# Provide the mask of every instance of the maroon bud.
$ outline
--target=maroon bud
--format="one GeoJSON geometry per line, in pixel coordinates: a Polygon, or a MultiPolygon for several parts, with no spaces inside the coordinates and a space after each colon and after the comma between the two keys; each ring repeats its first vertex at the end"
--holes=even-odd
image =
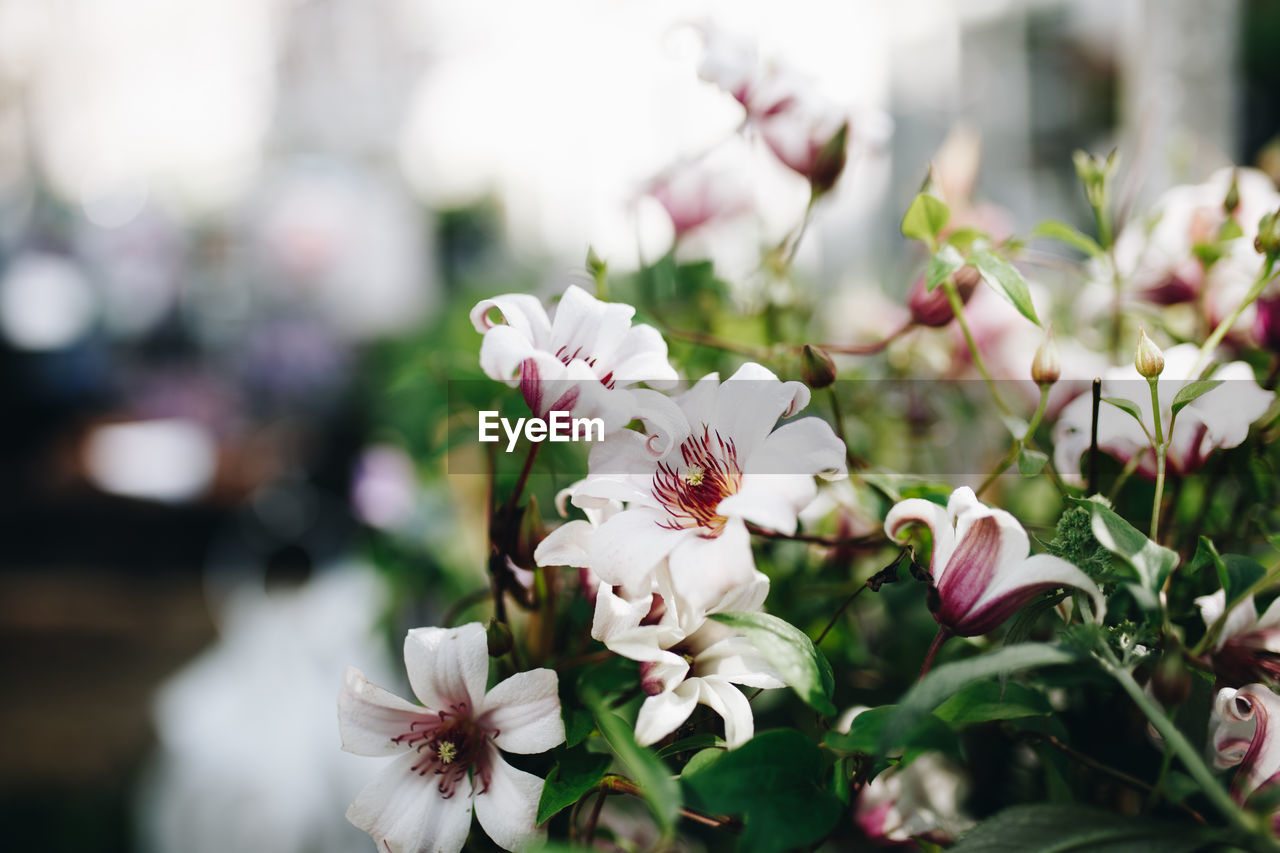
{"type": "Polygon", "coordinates": [[[1175,706],[1186,700],[1191,690],[1191,676],[1179,653],[1170,651],[1163,654],[1156,666],[1151,683],[1153,695],[1166,707],[1175,706]]]}
{"type": "MultiPolygon", "coordinates": [[[[939,285],[931,292],[927,292],[925,278],[922,276],[915,281],[908,298],[908,307],[911,313],[912,321],[917,325],[935,328],[940,328],[949,324],[955,317],[943,285],[939,285]]],[[[955,273],[954,277],[956,288],[962,304],[967,304],[980,280],[980,273],[973,267],[965,266],[955,273]]]]}
{"type": "Polygon", "coordinates": [[[1261,296],[1255,303],[1256,307],[1255,334],[1263,346],[1275,353],[1280,353],[1280,291],[1276,291],[1268,295],[1261,296]]]}

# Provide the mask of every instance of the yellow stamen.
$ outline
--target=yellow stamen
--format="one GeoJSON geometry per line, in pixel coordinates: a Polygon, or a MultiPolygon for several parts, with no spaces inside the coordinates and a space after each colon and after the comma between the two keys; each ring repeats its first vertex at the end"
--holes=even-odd
{"type": "Polygon", "coordinates": [[[691,486],[700,486],[704,480],[705,472],[703,468],[695,465],[688,469],[683,476],[684,481],[691,486]]]}
{"type": "Polygon", "coordinates": [[[444,741],[439,743],[437,748],[439,757],[442,763],[447,764],[451,763],[456,758],[457,750],[455,744],[449,741],[444,741]]]}

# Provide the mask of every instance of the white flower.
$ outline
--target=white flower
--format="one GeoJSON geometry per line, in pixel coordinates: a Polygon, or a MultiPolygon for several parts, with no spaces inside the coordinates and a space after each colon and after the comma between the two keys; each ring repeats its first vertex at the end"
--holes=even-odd
{"type": "MultiPolygon", "coordinates": [[[[704,612],[685,606],[671,590],[670,573],[665,568],[657,573],[658,592],[631,600],[620,598],[607,583],[600,585],[591,635],[616,653],[641,663],[641,687],[647,695],[636,720],[636,739],[642,746],[654,743],[680,726],[698,704],[707,705],[724,719],[726,741],[731,749],[744,743],[754,735],[754,721],[750,703],[735,684],[763,688],[779,688],[786,685],[747,639],[719,623],[707,619],[704,612]]],[[[769,580],[757,571],[752,581],[725,594],[708,612],[758,611],[768,593],[769,580]]]]}
{"type": "Polygon", "coordinates": [[[539,836],[534,822],[544,780],[508,765],[498,750],[524,754],[547,751],[565,739],[554,672],[545,668],[516,674],[486,692],[488,657],[485,629],[477,622],[452,629],[422,628],[409,631],[403,647],[410,685],[424,706],[416,706],[370,683],[354,667],[347,670],[338,703],[343,749],[366,756],[400,755],[361,792],[346,814],[350,821],[373,836],[380,849],[398,853],[456,853],[467,840],[473,806],[482,827],[495,843],[507,850],[523,849],[539,836]]]}
{"type": "Polygon", "coordinates": [[[930,752],[922,754],[905,766],[893,766],[880,773],[861,791],[855,806],[854,819],[869,838],[900,843],[919,837],[941,844],[948,843],[975,824],[963,811],[962,805],[968,794],[969,782],[967,774],[944,755],[930,752]]]}
{"type": "MultiPolygon", "coordinates": [[[[1260,616],[1253,595],[1246,595],[1236,604],[1226,618],[1209,656],[1218,679],[1229,684],[1244,684],[1261,680],[1280,681],[1280,599],[1275,600],[1260,616]]],[[[1214,593],[1194,599],[1208,629],[1221,617],[1225,606],[1226,592],[1220,589],[1214,593]]]]}
{"type": "MultiPolygon", "coordinates": [[[[1172,471],[1184,475],[1198,469],[1215,449],[1236,447],[1244,441],[1253,422],[1267,411],[1276,395],[1259,387],[1249,366],[1243,362],[1233,362],[1218,368],[1210,377],[1224,382],[1185,407],[1178,415],[1168,453],[1168,464],[1172,471]]],[[[1157,461],[1146,434],[1130,415],[1105,402],[1099,408],[1098,447],[1125,463],[1140,454],[1139,471],[1154,477],[1157,461]]],[[[1053,430],[1056,467],[1068,482],[1080,483],[1079,465],[1091,442],[1092,396],[1084,394],[1065,407],[1053,430]]],[[[1181,344],[1164,351],[1165,367],[1158,380],[1162,436],[1169,436],[1172,403],[1178,391],[1193,378],[1189,375],[1200,359],[1200,350],[1193,344],[1181,344]]],[[[1102,397],[1127,399],[1138,408],[1148,431],[1153,427],[1151,399],[1147,381],[1141,378],[1133,365],[1109,369],[1103,378],[1102,397]]]]}
{"type": "MultiPolygon", "coordinates": [[[[537,546],[534,553],[535,563],[540,566],[565,566],[579,569],[579,581],[583,591],[594,606],[601,580],[590,567],[590,543],[595,530],[606,520],[622,510],[622,505],[618,500],[603,501],[601,506],[582,507],[586,520],[576,519],[568,521],[549,533],[537,546]]],[[[577,485],[559,491],[555,501],[557,510],[562,517],[568,516],[567,503],[577,485]]],[[[636,593],[647,593],[647,588],[636,593]]]]}
{"type": "Polygon", "coordinates": [[[573,284],[566,289],[551,318],[536,298],[526,294],[508,294],[479,301],[469,314],[474,328],[483,335],[479,363],[488,377],[519,387],[533,414],[544,418],[552,411],[572,412],[579,416],[602,417],[607,433],[621,428],[641,414],[641,398],[654,405],[661,405],[661,395],[651,393],[640,397],[625,389],[642,381],[659,388],[669,387],[679,378],[667,359],[667,345],[657,330],[650,326],[630,324],[636,309],[626,304],[602,302],[573,284]],[[505,322],[496,324],[491,315],[495,309],[505,322]]]}
{"type": "Polygon", "coordinates": [[[675,400],[685,418],[676,435],[645,435],[622,430],[592,448],[588,477],[574,488],[573,502],[580,506],[598,506],[609,500],[622,501],[626,507],[603,522],[592,536],[587,563],[604,581],[636,591],[648,590],[650,574],[668,559],[676,591],[693,609],[705,609],[733,587],[752,582],[755,570],[746,523],[788,533],[795,532],[798,512],[816,496],[815,475],[831,478],[845,475],[844,446],[824,421],[807,417],[773,429],[779,417],[789,417],[808,403],[809,390],[799,382],[783,382],[762,366],[749,362],[724,383],[711,374],[675,400]],[[654,444],[668,447],[655,458],[654,444]]]}
{"type": "Polygon", "coordinates": [[[1276,726],[1280,721],[1280,697],[1264,684],[1250,684],[1239,689],[1223,687],[1214,700],[1210,742],[1214,752],[1214,763],[1220,768],[1240,765],[1231,789],[1232,796],[1241,804],[1258,789],[1276,784],[1280,779],[1280,733],[1276,726]]]}

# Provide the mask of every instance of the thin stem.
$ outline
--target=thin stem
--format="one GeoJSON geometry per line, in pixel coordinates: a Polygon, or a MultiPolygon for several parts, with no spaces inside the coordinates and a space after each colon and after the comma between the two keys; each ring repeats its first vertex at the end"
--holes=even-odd
{"type": "Polygon", "coordinates": [[[1108,499],[1114,503],[1118,496],[1122,488],[1135,471],[1141,462],[1142,454],[1135,454],[1126,464],[1118,476],[1108,495],[1108,499]]]}
{"type": "Polygon", "coordinates": [[[1016,460],[1019,449],[1019,443],[1015,441],[997,464],[997,466],[991,471],[978,488],[975,493],[979,498],[1000,476],[1016,460]]]}
{"type": "MultiPolygon", "coordinates": [[[[721,829],[735,833],[741,832],[741,823],[733,817],[711,815],[682,807],[679,811],[681,816],[710,827],[721,829]]],[[[603,790],[612,791],[639,797],[643,796],[639,787],[629,780],[619,776],[606,776],[600,785],[603,790]]]]}
{"type": "Polygon", "coordinates": [[[847,468],[853,470],[865,467],[865,463],[855,456],[849,445],[845,430],[844,420],[835,385],[828,386],[835,431],[844,448],[847,468]]]}
{"type": "Polygon", "coordinates": [[[835,625],[839,619],[861,592],[868,588],[868,584],[865,582],[850,595],[846,599],[833,615],[829,621],[814,641],[815,646],[819,646],[835,625]]]}
{"type": "Polygon", "coordinates": [[[763,347],[740,343],[724,339],[709,333],[693,330],[664,327],[664,333],[669,336],[678,339],[760,360],[772,360],[776,354],[773,347],[763,347]]]}
{"type": "Polygon", "coordinates": [[[1162,429],[1158,393],[1158,380],[1150,377],[1149,382],[1152,403],[1154,427],[1154,448],[1157,459],[1157,476],[1154,496],[1149,538],[1153,541],[1158,541],[1159,521],[1164,489],[1167,446],[1162,429]]]}
{"type": "Polygon", "coordinates": [[[941,282],[956,319],[962,331],[973,362],[986,383],[991,393],[993,400],[1002,413],[1008,415],[1012,412],[1000,396],[995,382],[987,368],[975,340],[964,316],[963,304],[952,276],[941,282]]]}
{"type": "Polygon", "coordinates": [[[923,679],[931,669],[935,659],[940,649],[947,639],[952,636],[951,632],[943,626],[939,625],[938,631],[930,646],[923,663],[917,680],[923,679]]]}
{"type": "Polygon", "coordinates": [[[1271,280],[1277,256],[1269,254],[1259,275],[1241,303],[1225,318],[1217,325],[1201,348],[1199,358],[1187,376],[1188,379],[1198,379],[1202,371],[1229,330],[1233,327],[1243,313],[1260,295],[1271,280]]]}
{"type": "Polygon", "coordinates": [[[584,844],[588,846],[592,845],[594,837],[604,802],[609,792],[607,788],[601,788],[596,799],[588,819],[587,825],[584,837],[584,844]]]}
{"type": "Polygon", "coordinates": [[[1088,465],[1088,494],[1094,494],[1098,492],[1097,470],[1099,453],[1098,440],[1098,430],[1100,411],[1101,389],[1101,378],[1095,377],[1091,386],[1092,403],[1091,420],[1091,436],[1088,465]]]}
{"type": "Polygon", "coordinates": [[[524,463],[512,492],[505,506],[510,510],[514,510],[525,489],[529,477],[542,442],[532,442],[524,463]]]}
{"type": "Polygon", "coordinates": [[[1040,386],[1040,398],[1038,406],[1029,424],[1022,441],[1026,442],[1031,441],[1042,420],[1047,408],[1048,401],[1051,388],[1051,384],[1043,383],[1040,386]]]}
{"type": "Polygon", "coordinates": [[[865,344],[844,345],[840,344],[823,344],[814,346],[830,353],[834,353],[850,355],[867,355],[879,353],[904,334],[915,326],[911,321],[907,321],[905,324],[880,340],[865,344]]]}

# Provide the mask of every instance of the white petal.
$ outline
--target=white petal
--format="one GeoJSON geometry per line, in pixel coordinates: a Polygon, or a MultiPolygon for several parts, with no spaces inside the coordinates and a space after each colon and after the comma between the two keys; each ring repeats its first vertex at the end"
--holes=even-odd
{"type": "Polygon", "coordinates": [[[684,537],[668,556],[673,588],[677,601],[676,605],[683,613],[686,608],[692,613],[703,614],[731,590],[737,587],[754,583],[756,572],[749,535],[741,520],[729,519],[718,537],[709,539],[694,534],[684,537]]]}
{"type": "Polygon", "coordinates": [[[787,476],[756,474],[744,474],[739,491],[719,502],[717,512],[723,516],[740,518],[748,522],[789,535],[795,533],[799,509],[809,504],[818,492],[812,476],[787,476]]]}
{"type": "Polygon", "coordinates": [[[569,285],[556,307],[551,329],[551,349],[562,350],[563,356],[585,360],[594,360],[611,363],[613,353],[625,336],[635,312],[634,308],[626,304],[602,302],[575,285],[569,285]]]}
{"type": "Polygon", "coordinates": [[[681,542],[693,534],[663,527],[666,515],[656,510],[641,507],[622,511],[605,521],[596,531],[591,544],[590,565],[600,578],[610,583],[622,585],[630,589],[640,589],[658,565],[681,542]]]}
{"type": "Polygon", "coordinates": [[[1280,624],[1280,597],[1271,602],[1264,613],[1258,619],[1256,625],[1256,629],[1266,629],[1273,628],[1280,624]]]}
{"type": "Polygon", "coordinates": [[[525,334],[509,326],[496,326],[486,332],[482,341],[479,357],[480,366],[486,375],[493,379],[510,383],[514,383],[519,376],[522,363],[539,352],[533,345],[525,334]]]}
{"type": "Polygon", "coordinates": [[[712,644],[697,654],[695,666],[700,677],[715,676],[732,683],[768,689],[786,687],[785,683],[774,669],[767,663],[753,644],[743,636],[724,638],[712,644]]]}
{"type": "Polygon", "coordinates": [[[697,704],[699,691],[697,685],[686,681],[674,690],[648,697],[641,706],[637,716],[635,736],[638,744],[644,746],[654,743],[669,734],[681,725],[690,715],[697,704]]]}
{"type": "Polygon", "coordinates": [[[544,784],[543,779],[512,767],[496,751],[492,752],[490,785],[486,791],[475,793],[475,814],[488,837],[505,850],[514,851],[523,850],[542,836],[535,825],[538,804],[544,784]]]}
{"type": "Polygon", "coordinates": [[[945,569],[955,545],[954,527],[952,518],[944,508],[932,502],[918,498],[909,498],[894,505],[887,514],[884,527],[886,534],[895,542],[905,542],[904,528],[911,523],[922,523],[930,529],[933,541],[931,561],[931,570],[936,579],[945,569]]]}
{"type": "MultiPolygon", "coordinates": [[[[729,380],[720,384],[715,397],[715,409],[708,425],[727,439],[732,437],[740,458],[749,458],[764,442],[780,418],[790,416],[807,404],[809,395],[807,387],[798,382],[783,382],[762,366],[752,363],[744,364],[729,380]]],[[[692,429],[699,427],[690,417],[692,429]]]]}
{"type": "Polygon", "coordinates": [[[539,300],[531,295],[517,293],[503,295],[480,301],[470,312],[470,318],[476,331],[484,334],[496,327],[489,319],[490,312],[496,308],[508,326],[526,336],[533,345],[541,347],[546,345],[550,338],[551,323],[539,300]]]}
{"type": "Polygon", "coordinates": [[[723,718],[725,727],[725,740],[730,749],[740,746],[752,738],[754,731],[754,721],[751,706],[744,694],[735,686],[723,680],[712,677],[696,679],[700,686],[699,701],[710,707],[723,718]]]}
{"type": "Polygon", "coordinates": [[[425,710],[371,683],[355,667],[348,667],[344,675],[344,682],[338,698],[339,726],[343,750],[362,755],[381,756],[403,751],[405,747],[394,742],[393,738],[411,731],[413,722],[423,717],[425,710]]]}
{"type": "Polygon", "coordinates": [[[590,568],[589,548],[594,529],[590,522],[582,520],[573,520],[561,525],[546,536],[535,549],[534,558],[537,566],[568,566],[578,568],[590,568]]]}
{"type": "Polygon", "coordinates": [[[438,789],[438,779],[432,772],[422,777],[410,769],[421,757],[416,753],[410,753],[397,759],[381,771],[370,784],[363,789],[345,813],[349,821],[372,836],[381,851],[393,853],[457,853],[465,843],[471,824],[471,783],[463,779],[452,797],[446,799],[438,789]]]}
{"type": "MultiPolygon", "coordinates": [[[[1191,403],[1187,408],[1196,412],[1209,430],[1212,446],[1223,448],[1236,447],[1244,441],[1251,425],[1268,410],[1276,395],[1258,386],[1251,368],[1243,362],[1231,362],[1212,373],[1212,379],[1225,380],[1222,384],[1191,403]]],[[[1184,412],[1179,418],[1175,431],[1181,431],[1184,412]]]]}
{"type": "Polygon", "coordinates": [[[644,382],[656,388],[670,388],[678,379],[678,375],[668,360],[668,349],[665,341],[657,329],[645,324],[639,324],[630,329],[612,355],[614,375],[620,383],[644,382]]]}
{"type": "Polygon", "coordinates": [[[474,709],[478,708],[484,696],[489,660],[485,630],[478,622],[449,629],[431,627],[413,629],[408,632],[404,645],[405,662],[411,686],[419,699],[427,708],[438,711],[466,702],[474,709]]]}
{"type": "Polygon", "coordinates": [[[747,473],[767,474],[820,476],[827,480],[846,476],[846,446],[823,419],[807,417],[780,426],[769,435],[762,446],[751,456],[745,469],[747,473]]]}
{"type": "Polygon", "coordinates": [[[602,583],[598,589],[591,633],[592,638],[607,643],[614,637],[636,628],[651,609],[652,596],[648,595],[629,600],[616,594],[610,584],[602,583]]]}
{"type": "Polygon", "coordinates": [[[565,735],[558,694],[558,678],[554,671],[544,668],[515,674],[495,686],[484,698],[481,723],[488,728],[495,728],[500,733],[492,740],[500,749],[513,753],[528,754],[544,752],[564,741],[565,735]]]}

